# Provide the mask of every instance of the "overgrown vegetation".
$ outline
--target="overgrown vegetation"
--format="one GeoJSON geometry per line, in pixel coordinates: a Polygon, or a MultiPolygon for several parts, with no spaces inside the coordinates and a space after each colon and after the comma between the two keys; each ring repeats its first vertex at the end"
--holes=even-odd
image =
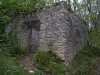
{"type": "Polygon", "coordinates": [[[98,71],[97,73],[99,64],[96,63],[98,62],[97,57],[100,61],[99,57],[100,59],[100,49],[97,48],[89,45],[87,45],[87,46],[82,49],[82,50],[77,53],[73,61],[72,62],[71,66],[68,68],[70,68],[70,72],[74,75],[98,75],[98,71]]]}
{"type": "Polygon", "coordinates": [[[38,70],[39,68],[40,72],[41,70],[45,72],[49,73],[53,75],[68,75],[66,74],[71,73],[73,75],[98,75],[100,67],[99,63],[100,61],[100,49],[90,45],[86,45],[81,51],[78,51],[72,62],[69,67],[64,67],[66,66],[62,64],[60,58],[57,57],[59,56],[57,56],[50,51],[44,52],[46,51],[42,52],[38,52],[35,58],[35,63],[38,70]]]}
{"type": "Polygon", "coordinates": [[[100,39],[99,41],[100,37],[100,28],[97,28],[89,34],[89,40],[90,44],[98,48],[100,48],[100,39]]]}
{"type": "MultiPolygon", "coordinates": [[[[25,15],[34,13],[39,9],[45,6],[47,1],[47,0],[2,0],[2,1],[0,0],[0,75],[26,75],[24,74],[25,70],[24,67],[16,60],[11,60],[7,58],[11,57],[10,58],[18,56],[25,55],[26,53],[26,51],[20,47],[20,45],[17,40],[17,37],[16,40],[14,36],[12,41],[8,36],[10,35],[6,36],[5,30],[7,26],[17,15],[22,14],[20,15],[25,15]]],[[[52,0],[49,1],[49,0],[48,1],[48,3],[52,1],[52,0]]]]}
{"type": "MultiPolygon", "coordinates": [[[[23,50],[17,42],[17,41],[13,41],[7,37],[6,38],[5,29],[10,22],[18,15],[20,14],[23,15],[32,14],[34,13],[39,9],[43,8],[46,4],[49,4],[53,2],[53,0],[2,0],[2,1],[0,4],[0,75],[25,75],[26,71],[23,66],[19,63],[20,62],[14,59],[11,59],[13,57],[20,56],[26,54],[25,50],[23,50]],[[10,56],[10,59],[7,59],[9,58],[10,56]]],[[[69,68],[69,72],[70,72],[74,75],[98,75],[98,69],[100,69],[99,65],[100,55],[100,40],[99,42],[100,34],[100,29],[97,29],[90,33],[89,34],[89,41],[92,46],[88,45],[82,50],[77,53],[70,67],[69,68]]],[[[50,51],[46,52],[39,52],[36,54],[35,61],[36,66],[39,71],[35,72],[35,75],[41,75],[40,72],[43,71],[47,73],[49,73],[53,75],[66,75],[66,71],[67,69],[61,62],[60,58],[53,53],[51,52],[53,48],[53,46],[52,42],[48,44],[48,46],[50,51]]],[[[94,1],[92,0],[82,0],[82,1],[81,5],[78,1],[79,0],[73,0],[74,4],[73,2],[74,11],[84,19],[87,21],[88,24],[89,21],[96,25],[97,23],[98,25],[97,21],[100,14],[99,9],[100,7],[99,0],[94,1]],[[89,12],[87,15],[87,11],[89,12]]],[[[69,2],[70,4],[70,0],[68,0],[69,2]]],[[[17,38],[15,39],[17,40],[17,38]]]]}
{"type": "Polygon", "coordinates": [[[6,54],[10,54],[11,56],[15,56],[17,55],[26,53],[25,50],[21,49],[23,48],[19,46],[21,45],[19,44],[16,37],[14,37],[8,38],[9,34],[8,33],[6,37],[6,35],[5,30],[8,24],[12,21],[13,21],[13,20],[16,16],[21,15],[34,14],[37,10],[42,8],[48,4],[52,3],[53,0],[1,0],[0,3],[0,47],[1,47],[3,51],[5,51],[6,54]],[[10,39],[13,38],[13,40],[10,39]]]}
{"type": "Polygon", "coordinates": [[[51,74],[52,75],[65,75],[66,73],[66,68],[64,64],[62,64],[60,58],[52,52],[50,51],[41,51],[43,52],[38,52],[35,57],[35,62],[37,69],[38,69],[51,74]]]}
{"type": "Polygon", "coordinates": [[[90,32],[89,33],[89,44],[91,45],[88,45],[80,51],[78,52],[73,61],[70,67],[71,71],[74,75],[98,75],[99,74],[100,64],[99,66],[100,58],[100,40],[99,42],[100,34],[100,28],[96,28],[94,31],[90,32]]]}
{"type": "Polygon", "coordinates": [[[17,60],[11,59],[8,60],[8,56],[7,58],[0,50],[0,75],[25,75],[25,71],[26,73],[27,71],[26,72],[24,68],[17,60]]]}
{"type": "Polygon", "coordinates": [[[27,72],[24,68],[19,62],[19,61],[16,60],[16,56],[21,56],[26,54],[26,51],[20,48],[20,44],[17,44],[17,42],[15,43],[16,42],[11,43],[11,39],[9,42],[9,39],[8,41],[6,37],[2,36],[0,37],[2,37],[0,43],[0,75],[25,75],[26,71],[27,72]],[[15,57],[14,58],[14,59],[11,58],[15,57]]]}
{"type": "Polygon", "coordinates": [[[27,50],[26,50],[20,46],[20,45],[17,38],[14,37],[14,40],[9,40],[11,39],[4,37],[6,36],[1,36],[0,47],[0,51],[6,56],[11,56],[12,57],[26,55],[27,54],[27,50]]]}

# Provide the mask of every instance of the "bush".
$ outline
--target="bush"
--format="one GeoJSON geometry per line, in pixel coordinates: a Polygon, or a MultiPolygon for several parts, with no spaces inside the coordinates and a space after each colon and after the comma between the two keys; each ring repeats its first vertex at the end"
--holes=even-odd
{"type": "Polygon", "coordinates": [[[96,28],[95,30],[90,33],[89,34],[89,41],[91,45],[96,47],[99,48],[100,48],[100,40],[99,42],[100,36],[100,28],[96,28]]]}
{"type": "Polygon", "coordinates": [[[52,52],[50,51],[41,51],[43,52],[38,52],[35,57],[35,64],[37,68],[46,72],[48,72],[52,74],[53,75],[65,75],[66,71],[66,67],[62,64],[60,58],[52,52]]]}
{"type": "Polygon", "coordinates": [[[9,43],[7,46],[7,48],[6,53],[7,51],[9,55],[13,57],[20,55],[21,56],[22,55],[26,55],[27,53],[27,51],[19,46],[21,45],[17,43],[9,43]]]}
{"type": "Polygon", "coordinates": [[[5,64],[4,63],[4,56],[1,52],[0,50],[0,75],[5,75],[3,74],[5,71],[5,67],[4,69],[5,64]]]}
{"type": "Polygon", "coordinates": [[[17,45],[19,44],[12,44],[7,40],[8,39],[4,36],[3,35],[1,40],[2,40],[0,43],[0,75],[25,75],[24,72],[25,74],[25,69],[24,68],[18,61],[10,60],[9,61],[8,56],[12,56],[21,55],[26,52],[23,52],[25,51],[21,50],[19,46],[17,45]]]}
{"type": "Polygon", "coordinates": [[[76,55],[69,68],[70,72],[74,75],[97,75],[96,71],[97,73],[97,67],[94,67],[94,64],[99,65],[95,63],[97,62],[93,62],[93,61],[97,60],[95,59],[100,57],[100,49],[97,48],[89,45],[88,45],[86,46],[82,49],[83,50],[78,51],[76,55]]]}
{"type": "Polygon", "coordinates": [[[21,55],[19,56],[23,55],[26,55],[27,54],[27,50],[23,47],[22,47],[18,41],[18,38],[17,40],[16,36],[11,39],[9,35],[9,38],[8,38],[4,35],[2,36],[0,36],[0,41],[1,39],[0,44],[0,48],[3,54],[5,54],[7,56],[12,56],[13,57],[21,55]]]}

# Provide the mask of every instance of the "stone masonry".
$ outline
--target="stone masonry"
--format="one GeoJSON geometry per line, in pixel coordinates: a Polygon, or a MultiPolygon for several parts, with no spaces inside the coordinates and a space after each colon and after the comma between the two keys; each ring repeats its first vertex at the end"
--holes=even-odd
{"type": "Polygon", "coordinates": [[[72,12],[68,6],[66,2],[58,2],[60,3],[55,3],[50,6],[49,6],[38,11],[37,12],[35,15],[29,15],[24,17],[22,16],[16,17],[18,18],[13,21],[13,26],[12,28],[13,34],[16,32],[21,44],[26,48],[32,53],[36,52],[38,50],[46,51],[50,50],[57,54],[62,59],[69,62],[72,60],[77,51],[82,49],[85,45],[87,43],[88,37],[88,28],[85,24],[83,20],[72,12]]]}

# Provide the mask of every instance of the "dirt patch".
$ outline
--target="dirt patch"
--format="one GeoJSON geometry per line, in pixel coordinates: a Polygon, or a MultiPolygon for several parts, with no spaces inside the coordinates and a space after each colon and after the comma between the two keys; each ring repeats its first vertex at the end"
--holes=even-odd
{"type": "Polygon", "coordinates": [[[34,68],[33,63],[34,65],[33,61],[34,62],[33,58],[34,60],[33,55],[34,54],[28,54],[27,56],[21,57],[19,61],[20,61],[20,62],[25,68],[26,69],[29,71],[30,70],[34,70],[34,68]]]}

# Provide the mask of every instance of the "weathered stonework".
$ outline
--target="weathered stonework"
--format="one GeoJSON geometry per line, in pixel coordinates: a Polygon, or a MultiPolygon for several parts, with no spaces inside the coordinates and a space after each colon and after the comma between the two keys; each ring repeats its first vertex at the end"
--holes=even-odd
{"type": "Polygon", "coordinates": [[[17,20],[13,21],[13,31],[17,32],[18,35],[17,36],[19,37],[21,44],[29,50],[29,52],[36,52],[39,48],[39,50],[46,51],[51,50],[64,60],[68,61],[69,62],[71,61],[73,57],[76,53],[79,50],[83,48],[86,43],[88,39],[88,27],[85,25],[83,20],[77,16],[70,10],[69,9],[66,3],[67,2],[60,2],[52,5],[37,12],[34,16],[30,15],[25,17],[21,17],[17,20]],[[50,49],[51,45],[53,48],[54,49],[50,49]]]}
{"type": "MultiPolygon", "coordinates": [[[[37,48],[38,50],[39,42],[39,37],[40,25],[40,21],[36,19],[33,15],[30,15],[26,16],[19,16],[15,19],[14,20],[12,23],[12,29],[11,36],[14,37],[16,34],[18,41],[19,39],[19,41],[21,45],[21,47],[22,47],[27,50],[28,50],[28,52],[32,53],[36,52],[37,48]]],[[[13,39],[15,38],[11,38],[13,39]]]]}

